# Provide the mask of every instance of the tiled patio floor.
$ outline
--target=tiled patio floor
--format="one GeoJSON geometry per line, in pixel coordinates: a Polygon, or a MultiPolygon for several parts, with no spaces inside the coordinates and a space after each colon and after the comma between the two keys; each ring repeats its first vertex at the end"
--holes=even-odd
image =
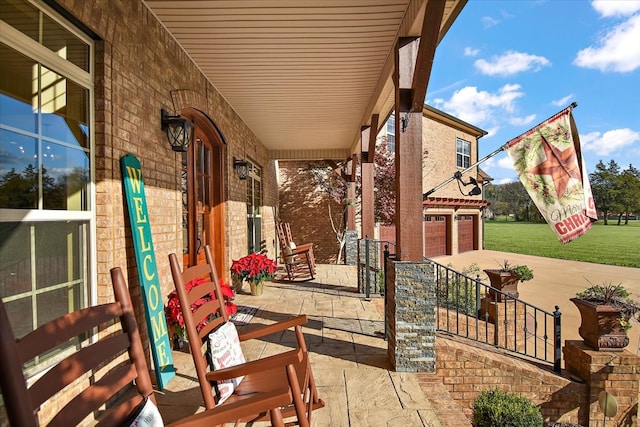
{"type": "MultiPolygon", "coordinates": [[[[424,426],[429,427],[450,426],[439,421],[436,412],[425,396],[414,374],[388,371],[387,343],[384,339],[383,298],[373,296],[369,301],[357,292],[356,268],[352,266],[319,265],[315,281],[296,283],[268,283],[262,296],[252,296],[247,293],[238,294],[235,302],[240,306],[257,307],[251,323],[271,323],[291,315],[306,314],[310,320],[304,329],[319,394],[327,406],[313,413],[313,426],[367,427],[386,426],[424,426]]],[[[165,421],[170,422],[203,409],[199,405],[202,400],[190,355],[179,352],[173,352],[177,375],[157,398],[165,421]]],[[[294,345],[295,339],[292,332],[267,341],[255,340],[243,346],[247,359],[251,359],[281,351],[294,345]]]]}

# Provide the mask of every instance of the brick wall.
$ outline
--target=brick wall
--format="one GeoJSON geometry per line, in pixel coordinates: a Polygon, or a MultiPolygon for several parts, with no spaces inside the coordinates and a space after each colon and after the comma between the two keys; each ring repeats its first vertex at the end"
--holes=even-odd
{"type": "Polygon", "coordinates": [[[545,369],[538,368],[535,364],[509,357],[482,345],[471,346],[461,342],[438,336],[436,343],[436,374],[446,386],[451,397],[462,406],[467,416],[471,418],[473,401],[485,390],[495,388],[524,395],[540,407],[545,421],[578,423],[586,426],[585,410],[588,394],[588,386],[571,380],[566,376],[560,376],[545,369]]]}
{"type": "MultiPolygon", "coordinates": [[[[423,192],[427,191],[451,177],[458,170],[456,162],[456,137],[460,138],[471,143],[471,165],[477,161],[476,150],[477,144],[475,136],[430,118],[423,118],[422,134],[423,138],[423,150],[427,151],[426,158],[423,162],[423,192]]],[[[458,198],[462,197],[460,193],[456,182],[454,181],[433,193],[433,197],[453,197],[458,198]]],[[[463,176],[464,181],[468,181],[468,176],[476,176],[474,168],[463,176]]],[[[470,199],[482,199],[482,196],[475,196],[470,199]]]]}
{"type": "Polygon", "coordinates": [[[343,206],[333,200],[321,189],[317,186],[308,171],[312,163],[303,161],[280,161],[279,166],[279,202],[278,217],[279,221],[290,223],[293,240],[296,244],[307,243],[313,243],[316,263],[335,263],[339,248],[337,240],[332,228],[329,216],[329,205],[336,224],[342,224],[344,220],[342,216],[343,206]]]}
{"type": "MultiPolygon", "coordinates": [[[[96,83],[95,87],[96,109],[96,190],[98,299],[102,301],[112,298],[109,269],[114,266],[127,267],[128,279],[135,286],[137,279],[131,242],[123,204],[119,158],[126,153],[133,153],[141,161],[160,280],[164,292],[168,293],[172,283],[166,256],[170,252],[182,253],[180,221],[181,207],[179,157],[171,149],[160,127],[160,107],[175,112],[194,107],[209,116],[220,130],[226,144],[223,148],[225,224],[243,223],[243,227],[227,228],[226,265],[236,253],[246,254],[246,211],[235,207],[235,202],[243,205],[246,198],[245,182],[238,179],[232,166],[233,157],[250,158],[262,167],[265,209],[270,210],[276,204],[277,194],[274,162],[269,160],[267,150],[216,89],[200,72],[187,55],[140,0],[97,0],[89,3],[72,0],[58,0],[59,4],[78,20],[101,38],[96,44],[96,83]]],[[[267,230],[273,230],[273,224],[264,224],[267,230]]]]}

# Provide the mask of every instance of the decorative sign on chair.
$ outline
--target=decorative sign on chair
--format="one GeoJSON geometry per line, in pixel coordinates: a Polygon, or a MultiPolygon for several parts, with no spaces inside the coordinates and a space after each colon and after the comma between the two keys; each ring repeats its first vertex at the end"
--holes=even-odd
{"type": "Polygon", "coordinates": [[[158,387],[161,391],[166,384],[175,374],[168,331],[166,324],[161,290],[159,282],[144,189],[141,167],[139,160],[133,154],[127,154],[121,158],[121,168],[134,246],[135,255],[143,298],[148,330],[150,335],[151,347],[158,387]]]}

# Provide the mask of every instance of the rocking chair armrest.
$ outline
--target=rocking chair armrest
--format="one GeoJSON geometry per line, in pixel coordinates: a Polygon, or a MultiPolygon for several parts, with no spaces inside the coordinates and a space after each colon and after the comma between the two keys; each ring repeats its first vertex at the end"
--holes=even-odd
{"type": "Polygon", "coordinates": [[[300,363],[303,359],[303,350],[299,348],[296,350],[292,350],[282,353],[247,362],[242,364],[212,371],[206,373],[206,377],[208,381],[217,381],[234,378],[258,372],[280,368],[283,368],[287,365],[300,363]]]}
{"type": "Polygon", "coordinates": [[[292,327],[297,327],[307,323],[307,319],[306,315],[300,315],[274,324],[266,325],[258,325],[254,327],[250,325],[241,331],[238,331],[240,341],[244,341],[261,337],[283,331],[292,327]]]}
{"type": "Polygon", "coordinates": [[[180,420],[165,427],[208,427],[233,422],[249,414],[267,412],[273,409],[288,405],[292,400],[291,391],[286,385],[278,389],[266,392],[262,392],[240,400],[226,403],[216,407],[180,420]]]}
{"type": "Polygon", "coordinates": [[[311,251],[313,248],[313,244],[309,243],[310,244],[305,244],[297,246],[296,249],[292,249],[291,254],[291,255],[295,255],[305,253],[311,251]]]}

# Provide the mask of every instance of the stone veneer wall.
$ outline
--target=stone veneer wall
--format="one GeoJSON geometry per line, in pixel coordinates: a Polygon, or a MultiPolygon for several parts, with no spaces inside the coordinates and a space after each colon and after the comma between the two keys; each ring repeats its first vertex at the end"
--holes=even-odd
{"type": "Polygon", "coordinates": [[[346,232],[345,257],[345,265],[357,265],[358,257],[358,232],[354,230],[350,230],[346,232]]]}
{"type": "Polygon", "coordinates": [[[435,349],[435,278],[433,266],[429,263],[402,262],[389,259],[387,267],[387,311],[388,353],[393,370],[401,372],[434,372],[436,356],[435,349]]]}

